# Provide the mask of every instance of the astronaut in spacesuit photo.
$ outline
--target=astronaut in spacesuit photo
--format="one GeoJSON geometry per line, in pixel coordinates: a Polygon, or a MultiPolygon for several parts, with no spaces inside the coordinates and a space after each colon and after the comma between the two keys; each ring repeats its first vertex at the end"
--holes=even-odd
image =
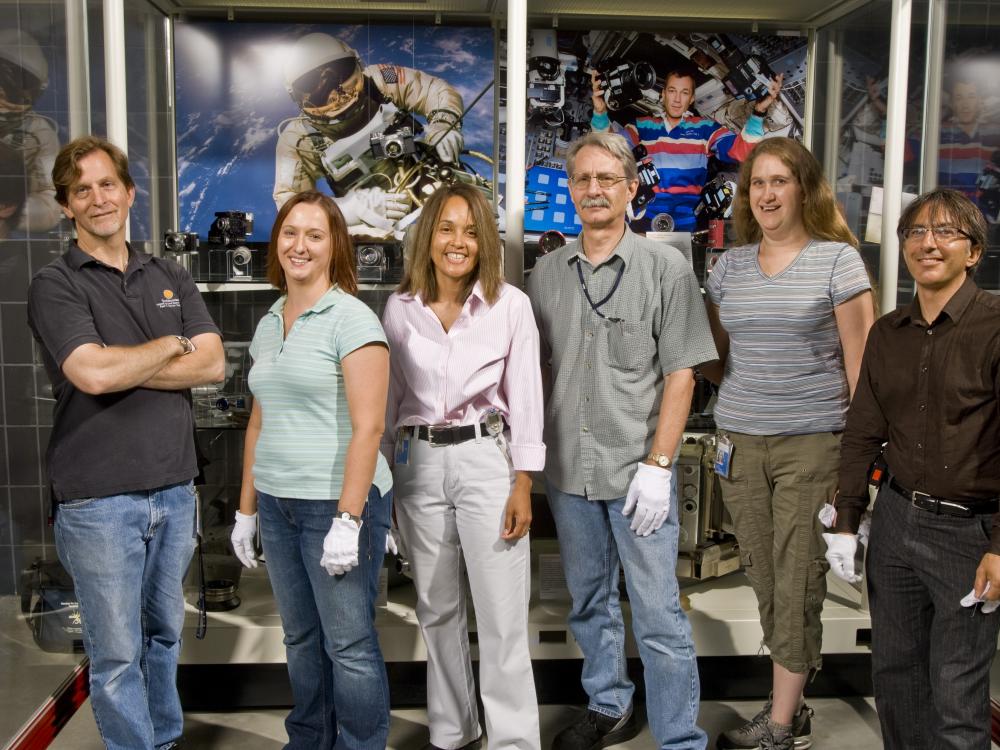
{"type": "Polygon", "coordinates": [[[300,115],[281,123],[276,151],[273,197],[279,208],[295,193],[316,188],[318,182],[326,181],[353,235],[390,236],[398,221],[416,209],[414,191],[408,190],[419,148],[440,164],[458,166],[464,143],[461,127],[463,99],[454,87],[439,77],[411,68],[390,64],[364,65],[358,53],[346,43],[325,33],[311,33],[296,40],[285,59],[283,72],[288,93],[299,108],[300,115]],[[413,115],[421,115],[427,122],[420,123],[413,115]]]}
{"type": "Polygon", "coordinates": [[[19,212],[18,231],[46,231],[59,223],[62,213],[55,199],[55,191],[50,174],[60,147],[55,122],[33,111],[34,104],[48,85],[48,65],[38,42],[27,33],[17,29],[9,28],[0,30],[0,143],[8,150],[21,155],[27,182],[25,203],[19,212]]]}

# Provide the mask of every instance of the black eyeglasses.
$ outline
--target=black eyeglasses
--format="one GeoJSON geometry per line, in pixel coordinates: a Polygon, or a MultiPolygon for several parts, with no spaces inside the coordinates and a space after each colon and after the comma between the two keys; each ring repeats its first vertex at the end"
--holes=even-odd
{"type": "Polygon", "coordinates": [[[920,241],[924,239],[929,231],[931,232],[936,240],[947,243],[955,241],[961,238],[970,239],[968,234],[954,226],[947,225],[927,227],[918,225],[902,231],[901,235],[905,241],[920,241]]]}

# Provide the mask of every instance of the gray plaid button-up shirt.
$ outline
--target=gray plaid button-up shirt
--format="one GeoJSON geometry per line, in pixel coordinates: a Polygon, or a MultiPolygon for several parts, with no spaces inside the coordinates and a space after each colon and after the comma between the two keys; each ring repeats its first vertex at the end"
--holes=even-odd
{"type": "Polygon", "coordinates": [[[580,239],[540,259],[528,279],[528,291],[541,336],[542,362],[552,366],[552,387],[546,403],[544,440],[547,446],[546,479],[559,490],[598,501],[624,497],[637,465],[649,452],[659,416],[665,374],[717,359],[700,287],[686,258],[674,248],[642,238],[627,230],[613,253],[595,268],[585,257],[580,239]],[[621,268],[621,282],[597,315],[584,293],[580,272],[593,303],[599,303],[610,293],[621,268]]]}

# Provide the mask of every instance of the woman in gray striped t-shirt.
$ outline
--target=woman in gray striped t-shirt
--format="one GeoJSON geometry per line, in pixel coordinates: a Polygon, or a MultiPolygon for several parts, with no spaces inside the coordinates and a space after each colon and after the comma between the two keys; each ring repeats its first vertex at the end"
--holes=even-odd
{"type": "Polygon", "coordinates": [[[759,144],[741,167],[735,207],[736,228],[744,244],[723,254],[706,283],[710,321],[721,361],[705,369],[706,376],[721,382],[715,416],[721,440],[733,443],[729,475],[721,479],[724,501],[733,519],[745,569],[757,596],[765,644],[771,653],[774,692],[763,710],[745,724],[718,737],[717,748],[756,748],[765,737],[778,750],[809,747],[811,710],[802,701],[807,675],[821,667],[821,608],[826,593],[824,547],[817,512],[836,491],[840,437],[849,401],[857,380],[865,341],[875,314],[869,279],[856,247],[857,241],[841,216],[817,160],[796,140],[774,137],[759,144]]]}

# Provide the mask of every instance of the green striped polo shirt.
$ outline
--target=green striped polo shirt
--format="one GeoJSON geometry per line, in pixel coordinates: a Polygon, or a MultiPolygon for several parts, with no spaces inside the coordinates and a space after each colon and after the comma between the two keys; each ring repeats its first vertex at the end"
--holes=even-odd
{"type": "MultiPolygon", "coordinates": [[[[283,333],[282,314],[286,297],[279,298],[259,323],[249,349],[254,362],[249,375],[249,386],[262,411],[262,428],[257,443],[253,469],[256,489],[276,497],[327,500],[340,498],[347,448],[353,433],[340,361],[359,347],[373,342],[388,343],[380,323],[373,311],[360,300],[334,287],[294,322],[286,339],[283,333]]],[[[384,495],[392,486],[392,475],[384,458],[379,452],[373,482],[384,495]]]]}

